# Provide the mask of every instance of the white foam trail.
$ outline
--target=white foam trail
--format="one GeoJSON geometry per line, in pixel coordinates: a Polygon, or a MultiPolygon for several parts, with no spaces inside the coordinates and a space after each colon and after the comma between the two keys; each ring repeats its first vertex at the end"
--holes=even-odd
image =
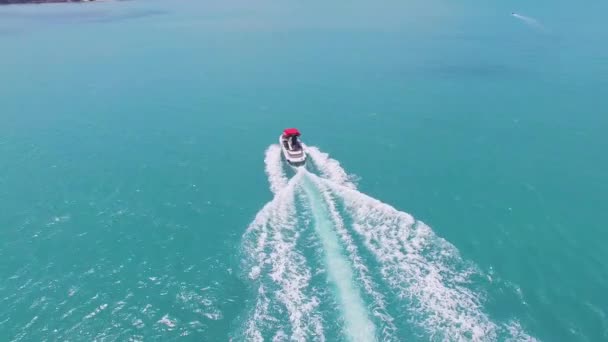
{"type": "Polygon", "coordinates": [[[258,290],[258,295],[255,308],[253,313],[251,317],[246,324],[246,329],[245,334],[248,340],[259,342],[265,341],[264,339],[259,326],[263,321],[267,319],[267,314],[269,310],[270,302],[269,298],[265,295],[265,288],[261,284],[258,290]]]}
{"type": "Polygon", "coordinates": [[[545,27],[537,20],[533,18],[515,13],[510,14],[516,18],[522,21],[528,25],[535,28],[545,31],[546,31],[545,27]]]}
{"type": "Polygon", "coordinates": [[[333,181],[333,182],[353,189],[356,188],[355,184],[349,179],[351,178],[340,165],[340,163],[334,159],[330,158],[328,154],[320,151],[319,149],[313,146],[306,146],[306,153],[312,160],[323,176],[323,177],[333,181]]]}
{"type": "Polygon", "coordinates": [[[333,231],[333,225],[324,205],[323,200],[317,192],[313,184],[308,177],[303,179],[302,187],[310,202],[314,220],[315,230],[322,244],[326,261],[328,276],[331,282],[336,286],[337,294],[340,304],[345,326],[345,333],[351,341],[371,341],[375,340],[375,328],[373,324],[369,319],[362,299],[356,286],[353,282],[354,278],[352,270],[346,258],[342,255],[340,243],[333,231]]]}
{"type": "MultiPolygon", "coordinates": [[[[413,313],[411,321],[427,331],[433,340],[484,341],[498,339],[499,333],[510,335],[507,339],[532,341],[536,340],[524,332],[517,322],[511,322],[507,325],[499,326],[491,320],[483,310],[481,302],[481,294],[476,294],[466,286],[471,275],[478,272],[475,267],[461,259],[456,248],[444,240],[436,236],[428,226],[421,222],[416,222],[413,217],[358,191],[350,184],[344,182],[346,172],[326,154],[322,154],[322,158],[313,158],[317,166],[328,179],[312,176],[322,189],[327,188],[339,199],[352,219],[352,228],[363,240],[365,246],[375,257],[385,280],[401,298],[408,300],[408,307],[413,313]]],[[[343,232],[339,223],[335,227],[349,246],[349,231],[343,232]]],[[[330,211],[335,210],[335,204],[328,200],[330,211]]],[[[335,222],[340,222],[339,215],[333,214],[335,222]]],[[[314,148],[308,148],[309,151],[322,153],[314,148]]]]}
{"type": "Polygon", "coordinates": [[[268,147],[265,153],[265,171],[268,177],[270,183],[271,191],[276,194],[281,190],[287,186],[288,180],[283,168],[283,164],[281,158],[281,149],[279,145],[273,144],[268,147]]]}
{"type": "Polygon", "coordinates": [[[387,307],[385,295],[400,298],[398,304],[405,310],[409,310],[409,321],[427,332],[429,339],[456,341],[535,340],[523,331],[517,322],[510,322],[500,325],[492,321],[482,308],[482,293],[476,293],[467,286],[471,275],[479,272],[474,266],[463,261],[456,248],[438,236],[424,223],[415,221],[413,217],[358,191],[349,176],[339,163],[315,147],[306,147],[307,154],[323,177],[318,177],[301,168],[293,178],[288,180],[283,167],[279,145],[271,145],[266,152],[265,163],[271,189],[275,194],[275,198],[260,211],[245,233],[244,244],[249,264],[247,268],[249,277],[259,284],[256,305],[245,327],[245,340],[261,341],[269,338],[273,340],[324,340],[323,320],[316,291],[310,285],[312,274],[311,267],[300,250],[299,239],[306,226],[296,211],[296,197],[302,195],[307,198],[310,212],[314,218],[315,235],[322,248],[324,259],[323,269],[334,286],[347,339],[357,341],[376,340],[376,328],[370,318],[371,314],[380,322],[382,330],[379,334],[384,340],[399,339],[398,331],[387,307]],[[383,279],[375,281],[368,270],[376,266],[383,279]],[[371,301],[371,312],[367,308],[360,293],[365,293],[371,301]],[[366,253],[366,259],[361,258],[361,252],[366,253]],[[344,223],[348,217],[349,227],[344,223]]]}
{"type": "Polygon", "coordinates": [[[262,328],[271,323],[280,321],[282,318],[276,310],[276,303],[280,303],[287,313],[291,329],[291,339],[298,341],[308,340],[313,335],[319,340],[323,340],[323,330],[320,316],[315,310],[319,303],[318,297],[306,293],[310,285],[311,271],[307,265],[304,256],[297,250],[296,246],[300,233],[297,229],[297,217],[295,211],[295,194],[294,187],[301,176],[296,176],[290,180],[284,188],[276,194],[274,199],[269,203],[258,213],[245,234],[245,250],[252,264],[248,277],[259,282],[258,294],[254,311],[246,325],[245,332],[247,340],[263,340],[262,328]]]}
{"type": "Polygon", "coordinates": [[[511,342],[537,342],[537,339],[525,333],[519,322],[511,321],[506,327],[506,329],[511,336],[505,340],[511,342]]]}
{"type": "Polygon", "coordinates": [[[326,185],[342,198],[346,208],[354,220],[353,229],[362,236],[366,247],[372,252],[378,261],[385,280],[396,290],[400,297],[410,301],[409,309],[414,310],[413,321],[435,338],[447,340],[469,340],[477,341],[494,340],[496,336],[496,326],[482,310],[480,301],[476,294],[462,285],[473,271],[466,268],[460,271],[454,270],[450,264],[460,262],[457,251],[445,241],[435,236],[429,227],[420,222],[416,223],[410,215],[398,211],[390,206],[357,191],[325,181],[326,185]]]}
{"type": "Polygon", "coordinates": [[[316,175],[308,174],[322,194],[334,224],[334,227],[346,249],[350,259],[350,261],[357,273],[358,279],[366,293],[372,297],[374,301],[372,311],[373,315],[382,321],[384,325],[382,332],[383,340],[392,340],[397,329],[394,324],[394,318],[388,313],[384,296],[376,290],[376,286],[369,274],[369,271],[363,260],[359,255],[358,249],[349,233],[345,227],[344,222],[337,209],[336,204],[326,186],[325,187],[316,175]]]}

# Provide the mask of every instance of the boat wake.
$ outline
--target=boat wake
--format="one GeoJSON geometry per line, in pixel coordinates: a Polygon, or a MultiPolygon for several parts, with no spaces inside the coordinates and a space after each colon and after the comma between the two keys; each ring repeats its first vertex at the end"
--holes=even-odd
{"type": "Polygon", "coordinates": [[[511,15],[519,20],[520,20],[529,26],[536,29],[546,32],[547,30],[539,21],[531,17],[526,16],[516,13],[512,13],[511,15]]]}
{"type": "Polygon", "coordinates": [[[239,339],[262,341],[304,340],[397,341],[410,339],[462,341],[532,340],[515,321],[500,323],[490,317],[484,310],[482,293],[473,289],[473,279],[482,273],[472,264],[462,259],[455,247],[436,235],[431,228],[409,215],[358,191],[355,184],[338,162],[314,147],[305,147],[313,165],[296,169],[291,179],[282,161],[279,146],[271,145],[266,152],[266,171],[274,198],[262,208],[243,235],[243,272],[252,285],[255,296],[242,327],[237,334],[239,339]]]}

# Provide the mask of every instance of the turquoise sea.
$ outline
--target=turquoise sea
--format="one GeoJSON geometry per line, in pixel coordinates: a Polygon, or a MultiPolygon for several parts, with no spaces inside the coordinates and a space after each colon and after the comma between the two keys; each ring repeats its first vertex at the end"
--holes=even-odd
{"type": "Polygon", "coordinates": [[[0,341],[343,341],[608,341],[608,200],[608,157],[605,131],[608,127],[608,3],[598,0],[582,3],[559,1],[446,2],[441,0],[321,2],[275,1],[129,1],[0,7],[0,341]],[[282,162],[277,137],[287,127],[299,127],[308,153],[307,167],[295,170],[282,162]]]}

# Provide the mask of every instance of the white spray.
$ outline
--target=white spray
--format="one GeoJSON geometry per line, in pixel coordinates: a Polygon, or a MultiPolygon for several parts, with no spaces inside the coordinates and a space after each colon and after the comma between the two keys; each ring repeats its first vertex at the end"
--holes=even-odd
{"type": "Polygon", "coordinates": [[[276,336],[284,335],[283,326],[277,323],[281,317],[287,316],[291,332],[291,339],[297,341],[311,340],[310,336],[316,336],[315,340],[324,341],[322,321],[318,311],[319,299],[311,292],[310,283],[312,272],[304,256],[296,246],[299,240],[300,232],[297,219],[295,203],[295,188],[302,178],[297,175],[288,181],[283,169],[278,146],[273,145],[267,151],[265,161],[271,188],[276,195],[257,215],[244,234],[245,265],[249,268],[247,277],[258,284],[257,295],[254,309],[245,325],[242,340],[263,341],[265,328],[270,324],[276,324],[274,331],[276,336]],[[276,307],[281,307],[282,314],[276,312],[276,307]]]}
{"type": "MultiPolygon", "coordinates": [[[[348,182],[349,176],[337,161],[317,149],[307,148],[309,154],[324,178],[310,175],[322,192],[331,194],[337,201],[327,200],[330,212],[338,201],[352,221],[349,228],[337,224],[335,230],[347,241],[353,239],[347,235],[358,235],[362,240],[364,248],[375,256],[377,264],[367,265],[379,269],[385,281],[395,292],[399,298],[405,299],[404,306],[411,314],[410,322],[418,325],[436,339],[483,341],[491,341],[499,339],[500,334],[510,335],[515,340],[523,339],[534,342],[533,337],[527,335],[517,324],[499,325],[484,312],[481,300],[484,294],[478,294],[465,286],[470,280],[471,275],[480,272],[474,265],[468,263],[460,257],[457,249],[446,241],[435,235],[431,228],[409,215],[358,191],[352,183],[348,182]]],[[[333,218],[339,224],[344,220],[333,218]]],[[[365,278],[358,279],[365,285],[365,278]]]]}
{"type": "MultiPolygon", "coordinates": [[[[311,278],[317,268],[327,275],[329,282],[334,288],[338,306],[344,323],[344,336],[351,341],[371,341],[381,336],[386,340],[398,339],[399,333],[393,319],[404,312],[393,312],[385,305],[388,298],[399,300],[399,307],[408,311],[408,321],[423,329],[434,339],[492,341],[508,337],[515,340],[535,340],[523,331],[518,323],[498,324],[485,313],[482,302],[483,295],[475,292],[467,286],[471,275],[480,272],[475,266],[463,260],[454,246],[434,234],[431,228],[411,216],[360,192],[340,163],[314,147],[306,147],[310,158],[321,176],[314,175],[302,168],[289,180],[285,172],[280,155],[280,146],[272,145],[266,152],[266,169],[274,199],[259,212],[244,235],[244,247],[248,261],[247,273],[249,278],[259,286],[254,309],[245,325],[244,337],[249,340],[263,340],[264,336],[274,335],[274,340],[325,340],[323,314],[319,309],[323,296],[312,287],[311,278]],[[300,238],[307,226],[308,215],[314,224],[314,232],[324,259],[321,265],[313,266],[301,249],[300,238]],[[304,219],[297,214],[296,199],[301,199],[309,205],[304,219]],[[372,277],[371,269],[375,269],[381,276],[380,280],[372,277]],[[361,294],[368,294],[365,301],[361,294]],[[365,260],[360,254],[367,253],[365,260]]],[[[513,16],[532,25],[536,20],[514,14],[513,16]]]]}
{"type": "Polygon", "coordinates": [[[528,25],[534,28],[544,31],[546,31],[546,28],[537,20],[533,18],[526,16],[514,12],[510,14],[516,18],[522,21],[528,25]]]}
{"type": "Polygon", "coordinates": [[[326,261],[328,275],[329,279],[335,286],[345,324],[345,333],[350,341],[375,341],[375,327],[368,317],[364,302],[360,296],[357,285],[352,282],[355,278],[348,260],[342,253],[339,239],[335,233],[331,217],[320,193],[306,171],[302,170],[307,178],[303,178],[302,187],[311,204],[311,208],[315,223],[315,230],[323,247],[326,261]]]}

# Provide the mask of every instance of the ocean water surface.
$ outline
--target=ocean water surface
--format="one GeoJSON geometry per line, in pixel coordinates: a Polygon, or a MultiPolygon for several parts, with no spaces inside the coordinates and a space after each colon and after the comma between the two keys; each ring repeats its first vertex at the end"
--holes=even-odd
{"type": "Polygon", "coordinates": [[[107,341],[173,340],[482,341],[608,341],[608,232],[606,128],[608,124],[608,29],[602,16],[608,8],[601,0],[574,7],[569,3],[447,3],[440,1],[356,1],[346,4],[265,1],[261,2],[141,1],[0,7],[0,341],[102,340],[107,341]],[[305,168],[293,169],[282,160],[277,137],[285,127],[299,127],[309,157],[305,168]]]}

